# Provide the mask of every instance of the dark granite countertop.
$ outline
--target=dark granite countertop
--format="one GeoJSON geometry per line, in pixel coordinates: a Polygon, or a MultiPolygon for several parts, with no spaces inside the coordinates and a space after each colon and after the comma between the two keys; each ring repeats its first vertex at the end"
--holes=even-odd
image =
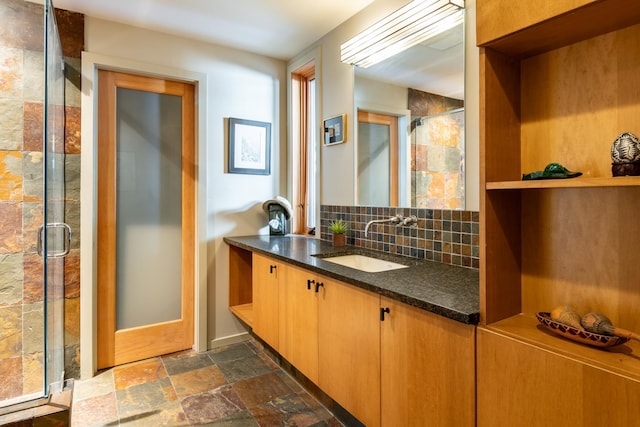
{"type": "Polygon", "coordinates": [[[296,235],[279,236],[259,235],[261,236],[225,237],[224,242],[254,252],[264,254],[280,260],[370,291],[466,324],[477,324],[479,320],[479,274],[476,270],[408,257],[399,256],[352,246],[335,248],[330,242],[296,235]],[[408,268],[372,273],[361,271],[327,261],[317,255],[357,254],[368,255],[409,266],[408,268]]]}

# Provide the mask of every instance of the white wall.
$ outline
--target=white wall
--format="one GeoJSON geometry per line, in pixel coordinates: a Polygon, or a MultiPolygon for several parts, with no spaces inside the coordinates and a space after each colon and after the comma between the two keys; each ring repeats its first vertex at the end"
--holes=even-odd
{"type": "MultiPolygon", "coordinates": [[[[355,205],[355,192],[350,190],[355,187],[355,154],[353,141],[354,105],[354,73],[351,66],[340,62],[340,45],[367,27],[408,3],[408,0],[376,0],[375,2],[316,42],[312,47],[319,47],[323,53],[323,63],[322,117],[326,118],[347,112],[347,143],[335,146],[321,148],[321,204],[355,205]]],[[[479,58],[475,40],[475,0],[465,0],[466,13],[465,34],[466,51],[465,56],[466,66],[465,73],[466,175],[466,210],[479,210],[479,58]]]]}
{"type": "MultiPolygon", "coordinates": [[[[111,58],[113,63],[124,64],[133,71],[138,67],[148,73],[163,75],[202,76],[203,88],[198,103],[203,123],[199,123],[200,169],[206,169],[199,186],[204,242],[202,252],[207,295],[207,341],[224,342],[245,331],[228,310],[228,250],[221,238],[228,235],[247,235],[267,233],[265,217],[261,209],[261,202],[278,194],[286,195],[287,184],[286,113],[286,65],[283,61],[245,52],[93,18],[85,17],[85,50],[97,58],[111,58]],[[226,131],[224,118],[233,117],[272,122],[272,173],[268,176],[225,174],[226,131]]],[[[321,70],[322,84],[321,117],[326,118],[347,112],[347,143],[321,149],[321,203],[354,205],[354,192],[349,190],[355,187],[353,129],[353,102],[354,77],[352,67],[339,61],[339,45],[363,29],[407,3],[408,0],[378,0],[304,51],[316,49],[322,52],[321,70]]],[[[466,0],[467,16],[466,116],[467,132],[467,210],[479,210],[478,87],[478,50],[475,46],[475,0],[466,0]]],[[[85,118],[85,102],[83,98],[83,164],[83,219],[89,219],[82,229],[85,244],[82,250],[83,266],[93,258],[95,242],[91,241],[93,211],[92,158],[85,162],[84,150],[93,139],[95,130],[92,117],[85,118]]],[[[83,95],[92,103],[93,83],[91,73],[85,75],[83,66],[83,95]]],[[[82,321],[92,321],[95,301],[88,303],[83,299],[82,321]]],[[[84,268],[82,279],[83,293],[90,284],[95,271],[84,268]]],[[[83,354],[93,345],[84,338],[83,354]]],[[[293,58],[290,63],[300,60],[306,53],[293,58]]],[[[83,377],[88,369],[82,365],[83,377]]]]}
{"type": "Polygon", "coordinates": [[[361,106],[369,111],[388,112],[407,111],[408,88],[378,81],[363,77],[357,77],[358,81],[354,89],[354,102],[355,106],[354,115],[357,113],[357,109],[361,106]]]}
{"type": "MultiPolygon", "coordinates": [[[[208,332],[208,341],[224,340],[244,332],[244,328],[228,311],[228,248],[221,238],[231,235],[251,235],[267,233],[266,217],[261,208],[262,201],[279,194],[286,195],[286,62],[276,59],[93,18],[85,17],[85,49],[92,55],[116,58],[118,63],[138,65],[147,72],[167,75],[166,70],[182,70],[204,76],[206,90],[197,101],[199,112],[206,112],[200,119],[198,140],[203,158],[199,159],[199,168],[207,168],[199,184],[203,216],[203,234],[206,240],[206,265],[208,332]],[[228,116],[272,123],[272,139],[271,176],[232,174],[225,173],[226,157],[226,129],[225,120],[228,116]]],[[[92,83],[90,73],[83,82],[83,93],[90,97],[92,83]]],[[[90,137],[83,140],[83,151],[94,130],[84,128],[82,134],[90,137]]],[[[91,200],[83,200],[83,204],[91,205],[91,200]]]]}

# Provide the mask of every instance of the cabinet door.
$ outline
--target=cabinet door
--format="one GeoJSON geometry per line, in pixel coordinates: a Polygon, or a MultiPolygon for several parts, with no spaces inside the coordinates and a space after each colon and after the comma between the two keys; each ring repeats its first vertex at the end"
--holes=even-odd
{"type": "Polygon", "coordinates": [[[283,276],[285,265],[281,264],[270,258],[254,253],[252,262],[253,300],[253,331],[262,339],[274,349],[278,350],[279,338],[278,340],[279,330],[279,277],[283,276]]]}
{"type": "Polygon", "coordinates": [[[324,278],[319,279],[325,284],[320,290],[319,315],[319,387],[359,420],[369,427],[380,426],[380,297],[364,290],[324,278]]]}
{"type": "Polygon", "coordinates": [[[572,427],[624,426],[637,425],[640,415],[638,400],[640,393],[640,382],[591,366],[563,356],[484,329],[478,328],[478,426],[505,427],[538,425],[572,427]]]}
{"type": "Polygon", "coordinates": [[[280,314],[279,353],[309,379],[317,385],[318,377],[318,312],[317,295],[313,284],[309,285],[308,281],[313,279],[313,273],[293,266],[287,265],[286,278],[280,281],[281,297],[280,314]]]}
{"type": "Polygon", "coordinates": [[[381,408],[383,426],[475,426],[475,326],[463,324],[387,298],[382,297],[381,306],[389,309],[381,323],[381,408]]]}
{"type": "Polygon", "coordinates": [[[559,358],[551,353],[480,328],[478,332],[478,427],[484,427],[543,425],[584,426],[581,411],[583,405],[582,382],[582,371],[578,364],[566,358],[559,358]]]}

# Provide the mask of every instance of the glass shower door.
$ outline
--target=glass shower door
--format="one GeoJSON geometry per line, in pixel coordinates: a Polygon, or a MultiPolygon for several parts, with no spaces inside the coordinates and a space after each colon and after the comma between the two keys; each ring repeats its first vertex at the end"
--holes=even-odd
{"type": "Polygon", "coordinates": [[[45,222],[39,233],[39,251],[44,260],[44,312],[44,368],[45,372],[43,388],[45,395],[59,391],[62,387],[64,371],[64,257],[69,252],[70,246],[71,230],[64,220],[65,187],[64,182],[64,67],[62,51],[55,21],[55,12],[50,0],[46,2],[45,64],[45,144],[43,148],[44,162],[44,187],[45,191],[44,216],[45,222]]]}
{"type": "Polygon", "coordinates": [[[0,91],[7,120],[1,124],[0,165],[4,185],[0,187],[0,210],[5,231],[0,240],[0,360],[0,425],[4,415],[43,403],[51,392],[58,391],[49,384],[61,382],[64,368],[64,269],[62,256],[69,247],[69,229],[64,224],[64,91],[63,57],[55,21],[54,10],[50,0],[38,4],[24,0],[0,0],[0,15],[8,17],[3,23],[5,31],[0,32],[0,50],[5,56],[9,51],[10,59],[3,59],[7,76],[21,75],[21,79],[6,80],[0,91]],[[13,119],[12,111],[19,111],[24,123],[13,119]],[[31,41],[27,48],[21,40],[31,41]],[[22,43],[15,47],[16,36],[22,43]]]}

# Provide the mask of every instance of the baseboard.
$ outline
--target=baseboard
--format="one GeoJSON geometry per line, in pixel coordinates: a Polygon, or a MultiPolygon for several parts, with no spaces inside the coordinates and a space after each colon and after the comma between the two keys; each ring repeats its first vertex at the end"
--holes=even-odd
{"type": "Polygon", "coordinates": [[[210,350],[213,349],[242,342],[249,340],[251,336],[248,332],[244,332],[239,334],[221,338],[215,339],[210,341],[208,349],[210,350]]]}

